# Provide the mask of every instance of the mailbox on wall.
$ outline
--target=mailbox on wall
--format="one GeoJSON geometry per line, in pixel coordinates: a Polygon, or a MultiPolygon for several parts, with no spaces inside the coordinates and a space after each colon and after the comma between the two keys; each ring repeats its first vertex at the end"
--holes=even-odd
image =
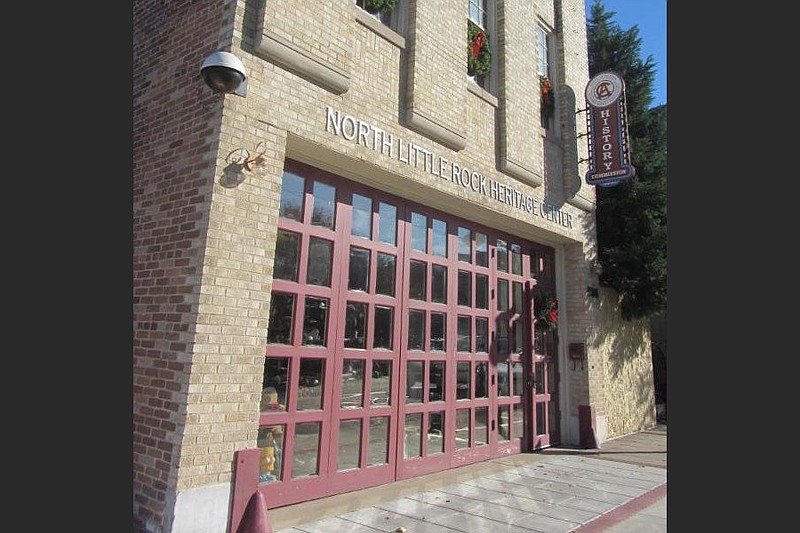
{"type": "Polygon", "coordinates": [[[577,369],[576,368],[577,362],[580,362],[581,368],[582,370],[584,368],[585,350],[585,343],[569,343],[568,347],[568,351],[569,359],[573,364],[573,370],[577,369]]]}

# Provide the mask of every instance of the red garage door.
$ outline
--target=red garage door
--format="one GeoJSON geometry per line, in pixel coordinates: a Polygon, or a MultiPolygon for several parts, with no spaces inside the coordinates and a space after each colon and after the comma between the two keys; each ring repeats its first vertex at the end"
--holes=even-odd
{"type": "Polygon", "coordinates": [[[550,444],[557,408],[556,331],[545,331],[536,315],[543,300],[554,296],[553,249],[521,240],[363,186],[295,161],[287,161],[282,184],[257,451],[246,456],[258,461],[258,485],[271,508],[429,473],[550,444]]]}

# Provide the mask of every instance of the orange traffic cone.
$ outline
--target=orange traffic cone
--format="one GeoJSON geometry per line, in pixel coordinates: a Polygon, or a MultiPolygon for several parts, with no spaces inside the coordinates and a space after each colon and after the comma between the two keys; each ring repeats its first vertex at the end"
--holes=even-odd
{"type": "Polygon", "coordinates": [[[239,525],[235,533],[273,533],[272,527],[269,521],[267,506],[264,496],[260,491],[256,490],[249,500],[239,525]]]}

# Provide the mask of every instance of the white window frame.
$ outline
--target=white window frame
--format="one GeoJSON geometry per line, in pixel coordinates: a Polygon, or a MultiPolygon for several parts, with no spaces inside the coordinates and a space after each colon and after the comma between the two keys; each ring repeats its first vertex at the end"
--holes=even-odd
{"type": "Polygon", "coordinates": [[[488,31],[487,24],[488,26],[488,18],[486,6],[488,0],[468,0],[468,18],[480,27],[486,31],[488,31]]]}
{"type": "Polygon", "coordinates": [[[538,75],[543,75],[551,78],[552,82],[551,73],[549,68],[550,62],[549,54],[550,46],[550,33],[547,29],[540,25],[537,25],[536,39],[537,55],[537,71],[538,75]]]}
{"type": "MultiPolygon", "coordinates": [[[[542,75],[547,77],[550,81],[554,95],[558,95],[557,94],[555,66],[553,59],[554,47],[554,33],[541,24],[537,24],[536,35],[537,71],[537,78],[542,75]]],[[[553,116],[549,118],[547,126],[541,126],[550,134],[557,135],[558,131],[558,119],[559,100],[556,96],[553,116]]]]}
{"type": "Polygon", "coordinates": [[[498,60],[497,60],[495,12],[495,0],[468,0],[467,9],[467,15],[469,19],[485,31],[489,37],[489,46],[492,53],[491,64],[489,73],[483,77],[482,82],[478,81],[477,76],[468,76],[469,79],[488,92],[494,93],[497,83],[497,70],[498,60]]]}

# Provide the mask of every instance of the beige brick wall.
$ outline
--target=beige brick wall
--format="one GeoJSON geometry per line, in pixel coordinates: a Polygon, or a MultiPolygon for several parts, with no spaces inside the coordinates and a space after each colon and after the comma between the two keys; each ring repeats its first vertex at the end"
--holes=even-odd
{"type": "Polygon", "coordinates": [[[534,186],[539,186],[543,179],[544,155],[538,123],[540,100],[536,49],[531,50],[531,43],[536,43],[536,29],[537,11],[534,3],[522,0],[507,0],[499,3],[497,56],[499,65],[499,81],[498,127],[500,132],[499,153],[502,167],[519,168],[522,175],[519,179],[534,186]]]}
{"type": "Polygon", "coordinates": [[[464,2],[448,1],[410,0],[409,5],[409,28],[406,53],[408,57],[406,109],[407,119],[424,124],[428,121],[460,138],[467,136],[469,127],[464,110],[467,105],[465,80],[466,60],[465,50],[467,17],[464,2]]]}
{"type": "Polygon", "coordinates": [[[603,288],[600,292],[599,326],[601,334],[596,338],[597,348],[596,364],[602,372],[597,378],[603,382],[598,389],[604,391],[604,398],[598,398],[597,404],[605,407],[605,417],[606,439],[626,435],[655,425],[656,421],[652,358],[650,346],[650,328],[648,319],[625,321],[620,319],[616,291],[603,288]]]}
{"type": "MultiPolygon", "coordinates": [[[[587,356],[583,364],[568,362],[562,369],[561,375],[568,380],[569,400],[569,409],[563,415],[571,417],[578,417],[578,406],[594,404],[598,395],[602,395],[602,383],[598,383],[597,377],[599,373],[595,369],[594,364],[597,354],[591,342],[587,342],[595,328],[597,316],[594,300],[587,296],[586,287],[591,283],[588,277],[588,268],[585,258],[584,246],[580,244],[572,244],[564,247],[564,267],[565,273],[561,281],[564,287],[560,302],[565,311],[566,328],[560,328],[559,341],[563,349],[567,350],[570,343],[584,343],[587,356]]],[[[577,440],[577,435],[572,436],[577,440]]]]}

